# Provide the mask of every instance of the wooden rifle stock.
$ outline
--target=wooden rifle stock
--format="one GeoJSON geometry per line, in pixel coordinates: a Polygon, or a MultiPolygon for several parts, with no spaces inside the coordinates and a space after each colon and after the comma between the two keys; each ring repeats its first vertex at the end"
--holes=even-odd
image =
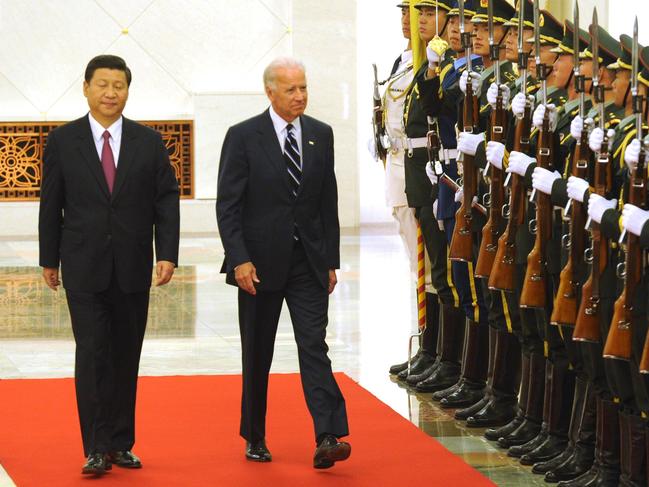
{"type": "MultiPolygon", "coordinates": [[[[632,331],[634,304],[637,290],[643,276],[643,250],[640,245],[640,238],[627,231],[626,238],[626,246],[624,270],[624,290],[614,305],[614,313],[603,354],[605,358],[610,358],[630,361],[632,345],[632,331]]],[[[645,210],[647,191],[646,187],[647,179],[643,156],[638,164],[636,169],[632,171],[629,183],[629,195],[628,202],[645,210]]],[[[646,339],[642,359],[647,354],[646,339]]]]}
{"type": "MultiPolygon", "coordinates": [[[[579,264],[583,259],[583,254],[585,250],[587,237],[584,228],[586,217],[586,210],[582,202],[572,201],[572,206],[569,230],[569,249],[568,260],[560,275],[560,283],[554,303],[553,310],[550,320],[553,325],[576,326],[578,306],[578,297],[580,289],[578,270],[579,264]]],[[[573,159],[572,175],[582,179],[587,179],[588,150],[587,131],[583,129],[581,139],[576,143],[573,159]]]]}
{"type": "MultiPolygon", "coordinates": [[[[599,224],[591,221],[591,240],[592,244],[590,260],[592,264],[590,276],[582,289],[582,295],[572,340],[588,342],[601,342],[601,335],[599,326],[600,314],[600,279],[607,266],[609,251],[609,245],[607,240],[602,238],[599,224]]],[[[612,172],[608,150],[608,141],[605,140],[595,166],[595,193],[601,196],[605,196],[612,186],[612,172]]]]}
{"type": "MultiPolygon", "coordinates": [[[[520,306],[524,308],[536,308],[545,309],[547,303],[546,288],[546,243],[551,235],[552,227],[550,196],[537,190],[536,195],[536,236],[534,246],[527,260],[527,268],[520,300],[520,306]]],[[[549,129],[549,116],[546,109],[546,114],[538,138],[537,163],[538,167],[550,169],[552,157],[552,147],[551,140],[552,134],[549,129]]]]}
{"type": "MultiPolygon", "coordinates": [[[[472,211],[473,199],[477,192],[477,171],[474,162],[474,157],[466,154],[462,154],[463,184],[463,199],[460,207],[456,213],[456,220],[449,251],[449,259],[468,262],[473,261],[472,211]]],[[[473,133],[478,124],[478,100],[473,93],[471,80],[469,79],[466,86],[466,93],[463,106],[463,120],[465,132],[473,133]]]]}
{"type": "MultiPolygon", "coordinates": [[[[459,184],[451,179],[447,174],[442,174],[439,178],[440,182],[450,188],[453,192],[457,192],[460,188],[459,184]]],[[[484,216],[487,216],[487,210],[484,206],[477,202],[473,202],[472,207],[473,208],[478,211],[484,216]]]]}
{"type": "MultiPolygon", "coordinates": [[[[490,179],[489,208],[489,218],[482,231],[482,239],[475,271],[476,277],[489,279],[495,260],[503,222],[502,210],[505,198],[503,182],[503,171],[489,164],[490,179]]],[[[502,97],[499,91],[496,102],[496,106],[491,115],[490,141],[503,143],[506,127],[506,120],[502,102],[502,97]]]]}
{"type": "MultiPolygon", "coordinates": [[[[525,189],[522,179],[518,174],[510,173],[511,183],[509,202],[509,218],[505,230],[499,239],[495,259],[495,263],[488,281],[488,287],[493,290],[499,290],[507,292],[514,292],[516,288],[515,279],[516,237],[518,229],[524,222],[526,207],[525,189]]],[[[514,144],[514,151],[528,153],[530,148],[531,116],[531,107],[527,106],[523,117],[516,122],[514,144]]]]}

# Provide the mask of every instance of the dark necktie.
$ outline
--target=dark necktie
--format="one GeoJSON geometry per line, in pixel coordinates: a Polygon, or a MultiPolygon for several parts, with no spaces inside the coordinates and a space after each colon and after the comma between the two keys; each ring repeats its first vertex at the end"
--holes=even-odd
{"type": "Polygon", "coordinates": [[[287,132],[284,147],[284,158],[287,165],[289,176],[291,193],[294,199],[297,197],[302,175],[302,167],[298,145],[293,132],[294,127],[291,123],[286,126],[287,132]]]}
{"type": "Polygon", "coordinates": [[[102,150],[101,161],[103,170],[110,193],[112,193],[114,184],[116,169],[115,165],[114,156],[111,148],[109,142],[110,137],[110,133],[107,129],[103,134],[104,142],[102,150]]]}

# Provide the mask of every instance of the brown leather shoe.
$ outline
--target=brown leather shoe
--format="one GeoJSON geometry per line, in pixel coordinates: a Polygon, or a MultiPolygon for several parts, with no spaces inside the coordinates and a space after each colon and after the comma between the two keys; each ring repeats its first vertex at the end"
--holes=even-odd
{"type": "Polygon", "coordinates": [[[95,453],[89,455],[85,463],[82,468],[82,474],[87,475],[93,475],[100,476],[106,473],[106,471],[111,470],[112,466],[106,454],[102,453],[95,453]]]}
{"type": "Polygon", "coordinates": [[[272,462],[272,456],[266,445],[265,440],[262,439],[256,442],[246,442],[246,450],[245,455],[247,460],[257,462],[272,462]]]}
{"type": "Polygon", "coordinates": [[[335,436],[328,434],[322,438],[315,451],[314,458],[314,468],[319,469],[324,469],[332,467],[337,461],[343,461],[350,457],[351,451],[351,445],[346,442],[339,442],[335,436]]]}
{"type": "Polygon", "coordinates": [[[142,468],[142,464],[140,459],[129,450],[123,451],[117,451],[109,453],[108,456],[109,460],[114,464],[120,467],[125,468],[137,469],[142,468]]]}

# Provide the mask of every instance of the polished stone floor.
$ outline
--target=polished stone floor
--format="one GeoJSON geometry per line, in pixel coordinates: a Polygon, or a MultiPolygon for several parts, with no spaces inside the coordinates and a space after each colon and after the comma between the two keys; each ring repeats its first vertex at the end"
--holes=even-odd
{"type": "MultiPolygon", "coordinates": [[[[543,480],[507,457],[505,453],[481,437],[482,430],[472,430],[453,420],[452,415],[435,407],[427,394],[416,394],[393,382],[387,373],[388,365],[405,359],[409,334],[415,329],[414,292],[405,255],[394,227],[385,225],[344,231],[342,239],[342,267],[337,288],[331,299],[328,341],[335,370],[344,372],[468,463],[502,486],[545,485],[543,480]]],[[[218,239],[208,235],[190,235],[181,240],[180,266],[171,284],[152,291],[149,322],[143,352],[140,373],[144,375],[176,375],[240,373],[240,353],[236,306],[236,290],[225,284],[219,270],[223,252],[218,239]]],[[[42,284],[38,263],[38,246],[35,240],[4,240],[0,239],[0,378],[68,377],[73,375],[74,346],[63,290],[55,294],[42,284]]],[[[281,317],[272,372],[295,372],[298,368],[296,349],[287,312],[281,317]]],[[[13,485],[0,466],[0,487],[13,485]]],[[[430,478],[434,486],[434,471],[430,478]]]]}

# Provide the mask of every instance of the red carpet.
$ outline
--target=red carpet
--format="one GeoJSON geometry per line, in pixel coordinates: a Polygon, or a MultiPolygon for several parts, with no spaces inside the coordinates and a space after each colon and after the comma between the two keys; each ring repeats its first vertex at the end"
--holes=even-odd
{"type": "Polygon", "coordinates": [[[18,487],[123,486],[139,487],[244,486],[346,486],[361,487],[437,485],[470,486],[493,485],[491,482],[343,374],[336,375],[346,399],[351,429],[352,457],[329,470],[315,471],[311,465],[314,446],[311,420],[305,405],[298,374],[271,376],[267,436],[274,459],[269,465],[246,462],[243,455],[244,442],[238,436],[239,406],[241,378],[236,376],[146,377],[140,380],[138,411],[138,440],[134,450],[143,460],[143,470],[131,471],[116,468],[99,480],[83,477],[79,474],[83,459],[72,380],[0,380],[0,461],[18,487]]]}

